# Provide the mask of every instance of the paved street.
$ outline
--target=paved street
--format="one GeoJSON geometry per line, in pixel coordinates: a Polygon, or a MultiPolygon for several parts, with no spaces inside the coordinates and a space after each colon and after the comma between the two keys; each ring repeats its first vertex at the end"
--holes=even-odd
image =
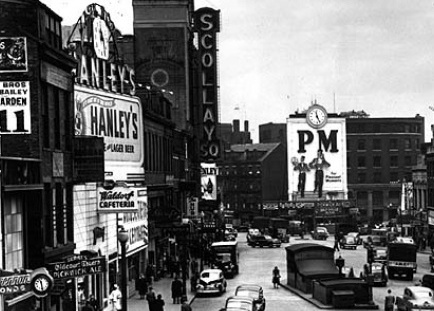
{"type": "MultiPolygon", "coordinates": [[[[278,266],[284,279],[286,278],[286,257],[285,248],[288,244],[283,244],[281,248],[252,248],[246,245],[246,233],[240,233],[238,236],[241,263],[240,274],[233,279],[229,279],[227,291],[223,296],[214,296],[198,297],[194,299],[192,304],[193,310],[219,310],[224,307],[225,300],[234,293],[236,286],[245,283],[253,283],[263,286],[267,303],[266,310],[296,310],[298,311],[319,309],[298,296],[283,288],[277,289],[273,289],[271,281],[271,271],[274,266],[278,266]]],[[[421,278],[423,274],[429,273],[428,253],[418,253],[418,269],[413,281],[394,280],[390,280],[387,287],[373,287],[374,300],[379,306],[381,311],[383,309],[384,297],[388,288],[391,288],[395,295],[401,295],[405,286],[408,286],[418,282],[421,278]]],[[[345,260],[345,265],[354,267],[356,277],[360,274],[361,268],[366,261],[366,250],[361,245],[355,250],[341,250],[340,254],[345,260]]],[[[294,237],[291,238],[290,244],[298,243],[312,242],[333,247],[333,238],[323,241],[318,241],[312,240],[308,234],[304,240],[294,237]]]]}

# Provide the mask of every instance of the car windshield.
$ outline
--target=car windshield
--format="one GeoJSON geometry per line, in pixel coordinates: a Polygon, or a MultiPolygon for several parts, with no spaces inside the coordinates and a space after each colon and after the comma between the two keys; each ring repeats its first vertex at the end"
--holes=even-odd
{"type": "Polygon", "coordinates": [[[231,260],[231,254],[229,253],[219,253],[221,254],[217,254],[217,257],[216,255],[218,261],[221,261],[226,262],[231,260]]]}
{"type": "Polygon", "coordinates": [[[349,232],[347,235],[351,237],[357,237],[358,233],[354,232],[349,232]]]}
{"type": "Polygon", "coordinates": [[[317,232],[326,232],[326,229],[324,228],[319,227],[318,229],[317,227],[317,232]]]}
{"type": "Polygon", "coordinates": [[[203,272],[201,275],[202,278],[206,278],[217,279],[219,278],[219,272],[213,272],[205,271],[207,272],[203,272]]]}
{"type": "Polygon", "coordinates": [[[256,299],[259,297],[259,292],[247,289],[238,289],[236,293],[237,296],[246,297],[250,297],[256,299]]]}
{"type": "Polygon", "coordinates": [[[375,272],[381,272],[382,270],[382,265],[372,265],[372,271],[375,272]]]}
{"type": "Polygon", "coordinates": [[[265,239],[272,239],[272,237],[268,235],[264,235],[265,239]]]}

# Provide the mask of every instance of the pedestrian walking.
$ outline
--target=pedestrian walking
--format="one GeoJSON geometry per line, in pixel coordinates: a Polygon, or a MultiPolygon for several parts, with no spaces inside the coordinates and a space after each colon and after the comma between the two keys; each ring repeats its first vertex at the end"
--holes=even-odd
{"type": "Polygon", "coordinates": [[[280,271],[277,266],[273,269],[272,274],[272,279],[273,287],[275,288],[279,288],[280,280],[280,271]]]}
{"type": "Polygon", "coordinates": [[[164,311],[164,307],[165,303],[163,299],[162,300],[162,296],[163,295],[159,294],[158,293],[157,298],[154,303],[154,310],[152,311],[164,311]]]}
{"type": "Polygon", "coordinates": [[[100,309],[98,300],[96,300],[95,296],[92,294],[91,294],[88,301],[90,305],[95,311],[99,311],[100,309]]]}
{"type": "Polygon", "coordinates": [[[144,274],[140,274],[139,278],[138,278],[136,286],[139,293],[140,299],[144,299],[145,296],[148,290],[148,284],[144,274]]]}
{"type": "Polygon", "coordinates": [[[338,251],[338,252],[340,251],[339,244],[339,237],[336,233],[334,243],[334,251],[338,251]]]}
{"type": "Polygon", "coordinates": [[[109,299],[110,301],[112,306],[112,310],[114,311],[117,311],[122,310],[121,300],[122,298],[122,294],[117,285],[116,283],[115,285],[114,283],[112,293],[111,291],[109,299]]]}
{"type": "Polygon", "coordinates": [[[173,304],[179,304],[181,301],[181,299],[183,291],[183,285],[181,281],[179,280],[177,276],[176,275],[173,281],[172,280],[171,289],[172,298],[173,300],[173,304]]]}
{"type": "Polygon", "coordinates": [[[148,284],[151,285],[153,284],[153,280],[155,276],[154,273],[154,269],[152,265],[150,264],[149,263],[146,269],[146,279],[148,284]]]}
{"type": "Polygon", "coordinates": [[[385,298],[385,306],[384,310],[387,311],[393,311],[394,309],[395,300],[395,296],[390,292],[392,292],[391,289],[388,289],[388,294],[385,298]]]}
{"type": "Polygon", "coordinates": [[[185,296],[183,296],[181,300],[182,301],[181,310],[182,311],[192,311],[192,309],[185,296]]]}
{"type": "Polygon", "coordinates": [[[148,291],[146,295],[146,300],[148,301],[149,311],[154,311],[154,305],[156,298],[155,291],[154,293],[153,288],[154,287],[150,286],[148,287],[148,291]]]}

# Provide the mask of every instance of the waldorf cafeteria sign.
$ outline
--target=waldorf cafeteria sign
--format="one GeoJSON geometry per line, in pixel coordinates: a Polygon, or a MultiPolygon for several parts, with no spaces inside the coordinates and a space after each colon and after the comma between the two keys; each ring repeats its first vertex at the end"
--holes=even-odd
{"type": "Polygon", "coordinates": [[[102,187],[98,187],[97,202],[97,212],[113,213],[134,212],[138,211],[137,189],[124,187],[114,187],[113,189],[109,190],[102,187]]]}

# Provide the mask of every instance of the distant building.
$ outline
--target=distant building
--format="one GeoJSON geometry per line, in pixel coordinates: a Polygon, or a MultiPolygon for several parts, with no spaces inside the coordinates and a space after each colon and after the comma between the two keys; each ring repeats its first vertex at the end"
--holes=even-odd
{"type": "Polygon", "coordinates": [[[252,217],[256,215],[260,215],[263,204],[270,202],[285,202],[287,195],[287,184],[286,171],[281,168],[285,166],[285,147],[280,143],[270,143],[268,144],[248,144],[232,145],[229,150],[225,150],[222,160],[219,164],[220,170],[220,174],[218,183],[220,188],[220,193],[222,201],[227,210],[230,210],[240,217],[242,222],[251,221],[252,217]]]}
{"type": "Polygon", "coordinates": [[[397,209],[401,204],[401,190],[403,181],[412,182],[412,168],[417,162],[417,154],[421,152],[421,147],[424,140],[424,118],[418,115],[413,118],[346,118],[347,146],[347,166],[349,198],[356,199],[357,205],[362,220],[369,220],[373,222],[379,222],[396,217],[397,209]]]}
{"type": "Polygon", "coordinates": [[[264,124],[259,125],[259,143],[270,143],[279,142],[286,146],[287,144],[286,123],[270,123],[272,122],[264,124]]]}
{"type": "Polygon", "coordinates": [[[222,150],[230,149],[230,145],[241,144],[252,144],[251,134],[249,131],[249,121],[247,120],[244,121],[244,131],[240,131],[240,120],[235,119],[237,120],[233,120],[233,124],[227,123],[220,123],[219,125],[220,137],[222,145],[222,150]]]}

